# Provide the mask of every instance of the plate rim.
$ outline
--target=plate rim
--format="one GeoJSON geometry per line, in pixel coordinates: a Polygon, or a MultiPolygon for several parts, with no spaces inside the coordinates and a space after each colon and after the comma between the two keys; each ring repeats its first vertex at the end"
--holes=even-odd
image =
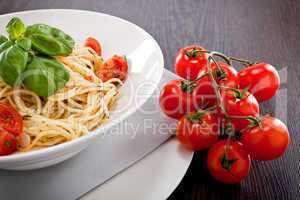
{"type": "MultiPolygon", "coordinates": [[[[109,196],[108,195],[114,192],[109,192],[116,189],[119,189],[115,187],[126,182],[123,181],[128,179],[133,172],[136,173],[135,169],[136,170],[143,171],[146,173],[149,171],[146,169],[142,169],[150,163],[150,169],[152,164],[156,162],[153,161],[157,161],[159,157],[163,159],[163,157],[170,154],[168,158],[169,160],[180,161],[180,165],[185,169],[183,171],[169,170],[173,174],[171,179],[173,179],[171,184],[166,184],[161,193],[156,193],[159,191],[151,191],[148,193],[155,194],[156,199],[158,197],[164,197],[160,199],[167,199],[175,190],[184,178],[192,162],[195,153],[192,151],[183,147],[177,140],[176,137],[169,137],[165,142],[161,144],[152,151],[139,160],[134,163],[106,181],[81,195],[78,199],[83,200],[97,199],[109,196]],[[176,152],[174,155],[174,152],[171,155],[170,152],[171,149],[176,152]],[[179,171],[181,173],[175,173],[179,171]],[[182,153],[178,153],[179,151],[182,153]]],[[[131,193],[129,189],[128,192],[120,191],[123,194],[125,194],[125,199],[130,197],[133,195],[128,195],[131,193]]],[[[137,184],[136,179],[140,179],[135,177],[133,185],[137,184]]],[[[144,180],[148,181],[149,175],[145,180],[144,176],[141,181],[144,180]]],[[[158,171],[163,171],[161,167],[158,171]]],[[[151,195],[151,197],[146,199],[153,199],[151,195]]],[[[169,178],[167,176],[162,178],[169,178]]]]}

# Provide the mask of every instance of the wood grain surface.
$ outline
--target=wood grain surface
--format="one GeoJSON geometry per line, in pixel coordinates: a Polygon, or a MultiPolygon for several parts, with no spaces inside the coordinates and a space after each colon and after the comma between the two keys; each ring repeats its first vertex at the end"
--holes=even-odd
{"type": "Polygon", "coordinates": [[[220,51],[226,54],[250,59],[267,61],[275,66],[279,70],[283,82],[280,97],[271,101],[262,104],[263,113],[274,113],[287,122],[291,137],[291,143],[288,150],[284,156],[276,161],[266,162],[253,162],[251,172],[247,180],[239,185],[224,185],[216,183],[209,175],[205,165],[205,152],[196,153],[187,173],[178,187],[168,199],[296,199],[300,199],[300,130],[298,126],[300,122],[300,38],[300,0],[294,0],[197,0],[118,0],[51,0],[0,0],[0,14],[32,9],[65,8],[92,10],[118,16],[128,20],[140,26],[153,35],[162,48],[165,58],[165,67],[173,71],[173,58],[179,48],[185,45],[195,43],[203,45],[208,49],[220,51]]]}

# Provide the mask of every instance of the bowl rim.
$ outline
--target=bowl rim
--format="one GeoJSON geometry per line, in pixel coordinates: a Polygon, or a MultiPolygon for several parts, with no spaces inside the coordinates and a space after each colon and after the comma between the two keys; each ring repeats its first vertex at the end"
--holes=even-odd
{"type": "Polygon", "coordinates": [[[18,14],[23,14],[45,12],[58,12],[62,13],[69,12],[77,14],[81,14],[100,15],[118,20],[129,25],[134,27],[138,31],[140,32],[152,41],[156,47],[160,56],[158,57],[163,66],[159,67],[158,71],[159,75],[156,80],[152,82],[155,86],[151,88],[149,93],[147,97],[140,100],[138,104],[133,107],[129,108],[127,112],[123,115],[119,117],[114,119],[112,122],[108,122],[95,130],[90,132],[86,135],[64,143],[49,147],[21,153],[17,153],[5,156],[0,156],[0,164],[3,163],[15,161],[22,161],[30,159],[30,160],[46,156],[47,155],[55,155],[65,148],[79,145],[85,143],[89,141],[97,136],[101,136],[104,132],[108,130],[112,127],[118,124],[127,118],[134,113],[152,96],[160,81],[162,77],[164,69],[164,57],[161,49],[158,43],[152,35],[151,35],[145,30],[139,26],[127,20],[111,15],[100,12],[86,10],[76,9],[36,9],[34,10],[26,10],[18,12],[14,12],[1,15],[0,14],[0,18],[4,17],[11,16],[18,14]]]}

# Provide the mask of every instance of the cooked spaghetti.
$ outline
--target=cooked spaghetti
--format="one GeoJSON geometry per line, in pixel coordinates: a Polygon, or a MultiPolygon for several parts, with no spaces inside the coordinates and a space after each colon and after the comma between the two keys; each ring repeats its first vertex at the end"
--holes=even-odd
{"type": "Polygon", "coordinates": [[[119,93],[119,86],[123,84],[121,80],[117,78],[112,78],[107,81],[103,82],[94,74],[96,70],[103,67],[104,63],[102,57],[98,55],[91,47],[80,47],[76,46],[71,54],[66,57],[56,57],[64,66],[68,70],[70,75],[70,79],[67,84],[53,95],[48,97],[41,97],[22,86],[18,88],[13,88],[5,83],[4,81],[0,80],[0,101],[11,105],[20,113],[23,118],[24,132],[18,139],[18,150],[23,151],[27,151],[55,145],[69,141],[82,136],[95,129],[105,122],[109,116],[109,112],[112,108],[119,93]]]}

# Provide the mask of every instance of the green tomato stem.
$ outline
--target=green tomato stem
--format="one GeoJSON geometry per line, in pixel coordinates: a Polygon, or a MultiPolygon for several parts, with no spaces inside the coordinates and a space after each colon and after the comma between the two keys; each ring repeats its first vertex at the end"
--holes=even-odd
{"type": "Polygon", "coordinates": [[[234,92],[234,96],[238,99],[244,99],[245,97],[245,95],[248,90],[248,89],[240,91],[239,89],[229,87],[225,86],[220,86],[218,87],[233,91],[234,92]]]}
{"type": "MultiPolygon", "coordinates": [[[[250,121],[251,121],[251,123],[248,127],[258,126],[256,125],[261,126],[261,120],[259,117],[247,116],[235,116],[229,115],[226,111],[223,100],[222,96],[221,98],[220,88],[224,88],[232,90],[238,93],[238,96],[243,97],[245,93],[248,90],[239,91],[238,89],[226,87],[227,86],[220,86],[216,81],[213,76],[212,70],[210,65],[213,63],[220,69],[219,65],[216,61],[213,56],[215,55],[224,59],[228,64],[232,66],[231,60],[237,60],[236,58],[230,57],[218,52],[212,51],[200,50],[196,50],[199,52],[204,52],[209,54],[207,66],[207,73],[212,82],[212,85],[215,91],[217,99],[217,104],[220,108],[222,113],[224,114],[224,118],[229,120],[234,119],[246,119],[250,121]]],[[[246,60],[238,59],[242,62],[247,62],[249,65],[251,62],[246,60]]],[[[230,140],[233,138],[233,134],[229,134],[228,140],[230,140]]],[[[225,151],[225,159],[226,161],[226,156],[228,156],[228,151],[227,153],[225,151]]]]}
{"type": "Polygon", "coordinates": [[[205,113],[205,111],[203,110],[197,110],[197,112],[189,114],[186,116],[186,119],[192,123],[198,123],[200,122],[202,118],[205,113]]]}
{"type": "Polygon", "coordinates": [[[208,73],[205,73],[201,75],[195,79],[191,81],[187,80],[184,80],[181,85],[181,89],[186,92],[191,93],[192,93],[192,92],[197,85],[196,82],[204,77],[208,75],[208,73]]]}
{"type": "Polygon", "coordinates": [[[217,56],[223,59],[228,65],[232,66],[232,63],[229,57],[219,52],[213,51],[211,51],[212,56],[217,56]]]}
{"type": "Polygon", "coordinates": [[[215,91],[217,97],[217,101],[219,106],[221,109],[221,110],[225,116],[225,118],[226,118],[228,114],[227,113],[224,106],[223,100],[221,96],[218,83],[216,82],[213,76],[211,66],[210,67],[211,61],[215,63],[216,66],[219,66],[213,57],[210,54],[208,61],[209,61],[207,65],[208,73],[209,76],[212,82],[212,85],[215,91]]]}
{"type": "Polygon", "coordinates": [[[255,63],[245,59],[235,58],[237,57],[230,57],[232,56],[228,57],[229,59],[235,61],[239,62],[243,64],[247,67],[252,65],[255,64],[255,63]]]}
{"type": "MultiPolygon", "coordinates": [[[[226,111],[223,100],[220,93],[220,88],[226,86],[220,86],[213,77],[213,76],[210,64],[211,64],[211,60],[217,67],[218,65],[218,64],[212,56],[210,54],[208,61],[209,61],[207,66],[208,70],[208,74],[212,82],[212,85],[215,91],[217,99],[218,106],[220,107],[221,111],[224,115],[224,118],[230,120],[234,118],[245,119],[246,119],[252,122],[250,125],[252,127],[256,125],[260,125],[260,121],[258,118],[251,116],[235,116],[229,115],[226,111]]],[[[229,134],[229,138],[230,140],[233,136],[233,134],[229,134]]],[[[243,92],[237,91],[242,94],[240,95],[243,96],[244,96],[243,92]]],[[[232,88],[228,88],[230,89],[237,90],[233,88],[232,88]]]]}
{"type": "Polygon", "coordinates": [[[190,51],[188,51],[184,49],[184,53],[190,58],[196,58],[198,55],[198,53],[203,53],[203,51],[198,49],[194,49],[190,51]]]}

